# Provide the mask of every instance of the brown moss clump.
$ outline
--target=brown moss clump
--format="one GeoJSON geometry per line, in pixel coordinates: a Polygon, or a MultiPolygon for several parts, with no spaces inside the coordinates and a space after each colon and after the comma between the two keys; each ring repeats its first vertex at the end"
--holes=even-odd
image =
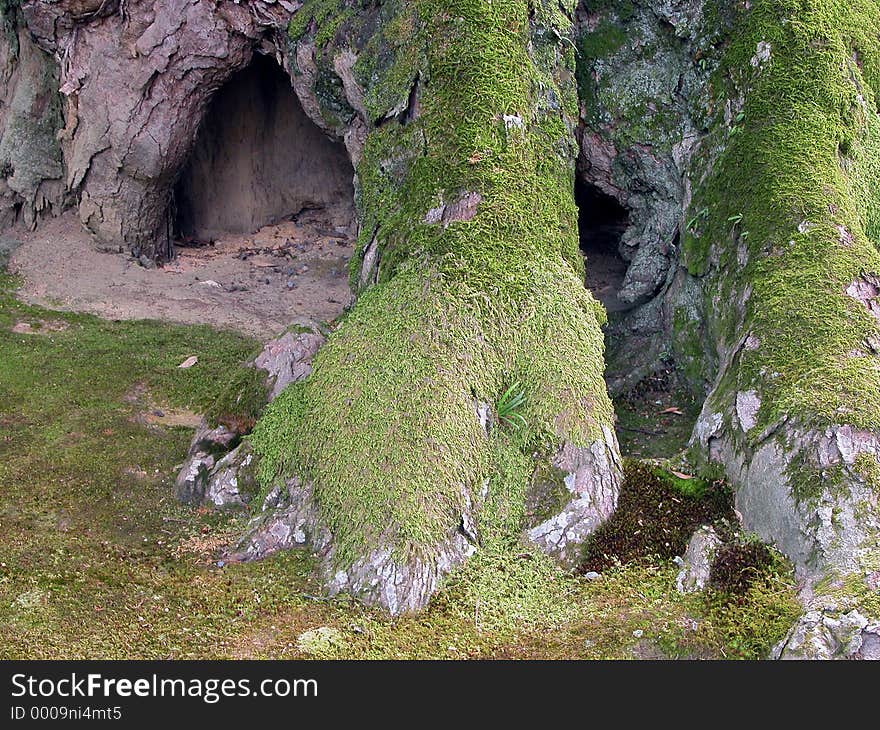
{"type": "Polygon", "coordinates": [[[757,541],[727,543],[720,547],[710,570],[709,586],[714,590],[737,596],[745,596],[756,580],[769,574],[774,568],[776,561],[774,554],[766,545],[757,541]]]}
{"type": "Polygon", "coordinates": [[[700,525],[734,519],[731,491],[723,481],[681,480],[655,467],[635,461],[626,461],[624,469],[624,482],[622,486],[617,509],[610,519],[597,530],[585,546],[579,573],[602,571],[618,562],[623,563],[654,557],[670,558],[683,553],[692,534],[700,525]]]}

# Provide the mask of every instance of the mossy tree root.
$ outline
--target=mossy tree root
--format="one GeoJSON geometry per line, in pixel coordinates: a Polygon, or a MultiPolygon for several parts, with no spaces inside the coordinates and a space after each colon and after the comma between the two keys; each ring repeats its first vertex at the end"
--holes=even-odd
{"type": "MultiPolygon", "coordinates": [[[[684,260],[691,273],[705,278],[707,322],[717,344],[720,371],[694,432],[694,455],[723,464],[737,488],[737,506],[747,526],[791,556],[810,585],[810,604],[843,615],[866,610],[880,563],[880,494],[876,477],[880,460],[880,279],[878,174],[880,170],[880,131],[876,95],[880,87],[880,7],[871,0],[844,3],[833,0],[755,2],[749,11],[736,13],[730,43],[713,82],[728,116],[716,124],[694,176],[704,182],[695,192],[690,219],[697,221],[684,242],[684,260]]],[[[827,652],[859,653],[862,643],[823,637],[827,652]]],[[[879,614],[854,621],[880,648],[879,614]]],[[[796,654],[811,641],[799,641],[796,654]]]]}
{"type": "MultiPolygon", "coordinates": [[[[569,17],[554,2],[447,0],[440,2],[390,3],[378,41],[359,51],[363,86],[357,105],[379,107],[357,171],[362,257],[353,278],[363,287],[358,302],[316,357],[311,377],[281,393],[261,419],[252,438],[271,510],[240,548],[244,558],[306,542],[319,552],[331,592],[347,590],[394,613],[424,607],[444,573],[481,547],[518,541],[525,532],[548,553],[574,561],[578,544],[615,509],[621,464],[603,374],[602,310],[583,286],[573,191],[574,127],[577,111],[569,17]],[[514,382],[526,397],[513,424],[498,421],[494,404],[514,382]],[[394,48],[392,65],[375,65],[394,48]],[[385,91],[391,79],[397,79],[397,95],[385,91]]],[[[316,22],[296,25],[299,48],[315,43],[316,22]]],[[[337,45],[358,18],[347,18],[337,29],[337,45]]]]}

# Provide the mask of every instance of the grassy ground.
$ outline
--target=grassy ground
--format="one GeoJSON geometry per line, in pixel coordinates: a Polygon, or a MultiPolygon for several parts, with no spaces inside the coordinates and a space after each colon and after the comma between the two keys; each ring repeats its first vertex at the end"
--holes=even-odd
{"type": "Polygon", "coordinates": [[[160,658],[297,657],[406,658],[522,657],[526,658],[761,657],[784,632],[796,613],[790,579],[772,575],[738,600],[719,594],[683,597],[674,592],[675,564],[661,560],[610,568],[595,582],[562,574],[541,557],[522,550],[481,554],[455,577],[424,614],[392,621],[347,599],[325,602],[310,575],[310,556],[292,551],[256,564],[216,567],[215,551],[241,529],[245,516],[224,515],[178,506],[171,497],[175,468],[184,457],[191,430],[192,416],[205,410],[221,385],[257,344],[234,334],[154,322],[114,322],[26,307],[14,298],[14,280],[0,273],[0,658],[160,658]],[[199,357],[198,365],[185,371],[176,367],[191,354],[199,357]]]}

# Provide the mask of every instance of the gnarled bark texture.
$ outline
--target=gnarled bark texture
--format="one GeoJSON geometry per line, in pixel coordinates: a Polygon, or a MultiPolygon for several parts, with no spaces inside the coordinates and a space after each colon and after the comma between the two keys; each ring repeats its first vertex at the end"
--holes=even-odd
{"type": "MultiPolygon", "coordinates": [[[[618,250],[626,270],[607,329],[609,388],[621,392],[672,359],[703,405],[688,454],[697,465],[729,476],[746,526],[790,555],[804,580],[808,614],[777,653],[781,656],[874,656],[880,643],[880,365],[880,200],[873,184],[880,170],[880,124],[875,94],[880,86],[880,11],[876,0],[714,0],[463,0],[270,2],[26,0],[7,11],[0,149],[3,221],[33,223],[40,214],[72,203],[100,242],[154,258],[168,257],[172,192],[192,152],[204,113],[217,91],[262,52],[287,72],[304,116],[344,148],[354,169],[360,252],[351,276],[359,301],[308,364],[290,354],[289,385],[274,399],[241,453],[256,467],[264,513],[236,551],[243,560],[306,543],[316,551],[331,592],[350,591],[395,613],[423,607],[446,573],[475,550],[527,538],[565,561],[577,561],[578,546],[615,507],[621,469],[603,373],[603,311],[584,288],[573,181],[615,198],[628,215],[618,250]]],[[[223,460],[224,487],[206,493],[228,495],[236,466],[223,460]]]]}

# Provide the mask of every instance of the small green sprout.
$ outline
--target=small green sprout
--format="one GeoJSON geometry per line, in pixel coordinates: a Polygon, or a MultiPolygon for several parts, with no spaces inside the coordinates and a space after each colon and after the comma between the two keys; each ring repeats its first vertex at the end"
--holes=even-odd
{"type": "Polygon", "coordinates": [[[526,421],[521,411],[526,401],[526,397],[521,385],[518,381],[514,381],[507,389],[498,400],[496,410],[499,421],[503,422],[512,428],[516,429],[524,427],[527,425],[526,421]]]}

